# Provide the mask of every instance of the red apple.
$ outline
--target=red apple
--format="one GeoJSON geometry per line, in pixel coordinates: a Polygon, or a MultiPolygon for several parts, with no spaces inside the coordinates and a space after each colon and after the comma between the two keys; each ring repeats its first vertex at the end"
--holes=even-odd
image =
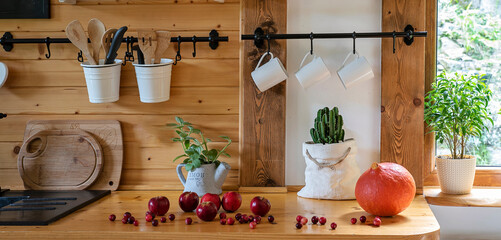
{"type": "Polygon", "coordinates": [[[233,212],[237,210],[238,210],[241,205],[242,201],[241,195],[239,193],[235,192],[227,192],[223,195],[222,202],[222,208],[228,212],[233,212]]]}
{"type": "Polygon", "coordinates": [[[165,215],[168,211],[170,206],[170,203],[168,199],[164,196],[159,196],[161,197],[157,197],[151,198],[148,204],[148,208],[150,212],[156,215],[161,216],[165,215]]]}
{"type": "Polygon", "coordinates": [[[214,220],[217,215],[218,210],[216,206],[213,202],[202,202],[196,209],[196,213],[199,218],[204,221],[210,221],[214,220]]]}
{"type": "Polygon", "coordinates": [[[271,204],[269,200],[263,197],[257,196],[251,200],[250,207],[251,211],[256,215],[263,217],[268,213],[271,208],[271,204]]]}
{"type": "Polygon", "coordinates": [[[219,211],[221,205],[221,201],[219,197],[219,195],[215,194],[207,193],[201,198],[200,202],[206,202],[208,201],[213,202],[216,206],[219,211]]]}
{"type": "Polygon", "coordinates": [[[191,212],[197,208],[199,201],[199,196],[194,192],[185,192],[181,194],[179,198],[179,205],[181,209],[185,212],[191,212]]]}

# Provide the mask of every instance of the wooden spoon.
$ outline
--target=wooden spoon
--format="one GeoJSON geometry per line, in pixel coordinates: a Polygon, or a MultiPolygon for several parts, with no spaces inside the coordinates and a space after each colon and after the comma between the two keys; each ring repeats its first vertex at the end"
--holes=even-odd
{"type": "Polygon", "coordinates": [[[114,34],[117,32],[117,29],[113,28],[106,30],[102,38],[102,45],[104,49],[105,53],[105,57],[108,54],[111,44],[114,34]]]}
{"type": "Polygon", "coordinates": [[[92,55],[94,60],[99,64],[99,57],[100,51],[102,44],[102,39],[104,34],[106,30],[105,26],[99,19],[95,18],[94,18],[89,21],[88,26],[88,32],[93,52],[92,55]]]}
{"type": "Polygon", "coordinates": [[[152,58],[154,58],[156,49],[157,48],[156,33],[153,31],[143,30],[139,30],[138,33],[138,44],[140,48],[144,55],[145,60],[145,64],[151,64],[152,62],[152,58]]]}
{"type": "Polygon", "coordinates": [[[90,65],[96,65],[96,61],[93,59],[88,47],[88,41],[87,36],[81,24],[78,20],[73,20],[75,21],[70,22],[66,28],[66,34],[69,40],[79,49],[80,49],[87,59],[90,65]]]}
{"type": "Polygon", "coordinates": [[[157,47],[155,52],[154,63],[156,64],[160,63],[161,59],[161,57],[165,52],[168,48],[170,44],[171,38],[171,32],[167,31],[156,31],[157,41],[157,47]]]}

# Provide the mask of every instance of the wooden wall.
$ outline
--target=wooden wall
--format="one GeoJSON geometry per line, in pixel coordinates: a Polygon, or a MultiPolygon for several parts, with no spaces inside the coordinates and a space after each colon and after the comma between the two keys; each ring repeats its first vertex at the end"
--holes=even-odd
{"type": "MultiPolygon", "coordinates": [[[[72,44],[51,44],[52,57],[48,61],[44,56],[46,52],[45,44],[16,44],[10,53],[0,49],[0,60],[8,65],[10,72],[6,85],[0,89],[0,112],[7,113],[8,118],[0,120],[0,187],[23,189],[22,182],[16,167],[17,157],[16,148],[22,144],[25,125],[28,120],[43,119],[115,119],[121,121],[124,139],[124,162],[120,189],[183,189],[174,170],[177,163],[172,162],[173,157],[180,153],[180,146],[171,142],[174,132],[163,125],[174,120],[174,116],[180,116],[206,130],[208,136],[215,140],[220,135],[227,135],[235,141],[230,148],[231,159],[223,159],[233,167],[225,183],[225,188],[236,188],[238,184],[239,161],[239,50],[240,4],[238,0],[226,0],[223,5],[209,0],[79,0],[77,5],[60,4],[57,0],[51,0],[51,19],[41,20],[0,20],[0,35],[9,30],[17,38],[65,37],[64,29],[69,22],[75,19],[80,20],[85,29],[89,19],[96,17],[103,21],[107,28],[128,26],[129,30],[126,35],[135,35],[137,29],[166,29],[174,32],[174,36],[208,36],[210,29],[218,30],[221,36],[229,36],[230,42],[221,43],[217,50],[211,50],[207,43],[197,43],[197,58],[192,58],[193,44],[184,42],[181,46],[183,60],[173,68],[171,99],[166,103],[148,104],[140,102],[134,69],[129,62],[122,70],[120,99],[117,103],[101,104],[89,104],[83,72],[77,60],[77,50],[72,44]]],[[[175,54],[172,47],[164,56],[172,58],[175,54]]],[[[123,59],[125,48],[123,44],[118,56],[123,59]]],[[[224,143],[216,142],[219,147],[224,143]]]]}

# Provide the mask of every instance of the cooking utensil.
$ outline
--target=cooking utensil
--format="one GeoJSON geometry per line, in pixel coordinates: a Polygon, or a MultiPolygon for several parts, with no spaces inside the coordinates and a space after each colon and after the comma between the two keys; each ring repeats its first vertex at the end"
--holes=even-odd
{"type": "Polygon", "coordinates": [[[88,189],[93,190],[117,190],[120,180],[122,170],[123,156],[123,143],[120,122],[115,120],[36,120],[27,122],[24,138],[26,140],[39,131],[44,130],[63,130],[80,129],[85,131],[92,135],[97,140],[101,146],[103,154],[104,163],[102,171],[98,178],[88,189]]]}
{"type": "Polygon", "coordinates": [[[66,28],[66,34],[69,40],[79,49],[80,49],[87,59],[90,65],[95,65],[97,64],[90,52],[88,46],[88,39],[86,34],[81,24],[78,20],[73,20],[75,21],[70,22],[66,28]]]}
{"type": "Polygon", "coordinates": [[[132,48],[132,50],[138,51],[137,52],[137,56],[138,64],[144,64],[144,56],[138,45],[134,45],[132,48]]]}
{"type": "Polygon", "coordinates": [[[128,29],[126,26],[122,26],[124,27],[119,28],[115,34],[114,34],[112,42],[110,46],[110,48],[106,56],[106,59],[105,64],[110,64],[114,63],[114,61],[118,54],[117,53],[118,49],[119,49],[123,39],[123,37],[125,33],[128,29]]]}
{"type": "Polygon", "coordinates": [[[171,38],[171,32],[167,31],[156,31],[157,46],[155,52],[154,59],[154,63],[156,64],[160,63],[162,54],[166,53],[165,52],[168,48],[170,44],[171,38]]]}
{"type": "Polygon", "coordinates": [[[139,30],[138,33],[138,44],[140,48],[143,53],[145,60],[145,64],[152,64],[152,58],[156,57],[155,56],[155,52],[157,48],[156,33],[153,31],[143,30],[139,30]]]}
{"type": "Polygon", "coordinates": [[[88,32],[91,43],[92,49],[92,55],[94,60],[99,64],[99,56],[102,44],[102,39],[104,34],[106,30],[105,26],[99,19],[95,18],[94,18],[89,21],[88,26],[88,32]]]}
{"type": "Polygon", "coordinates": [[[105,33],[104,32],[101,42],[102,40],[102,45],[104,49],[105,55],[107,55],[109,51],[114,34],[117,32],[117,29],[113,28],[106,30],[105,33]]]}
{"type": "Polygon", "coordinates": [[[103,164],[103,153],[100,145],[93,136],[86,132],[81,130],[41,130],[30,137],[23,143],[18,156],[18,169],[25,185],[28,189],[41,190],[80,190],[85,189],[91,185],[98,177],[101,172],[103,164]]]}

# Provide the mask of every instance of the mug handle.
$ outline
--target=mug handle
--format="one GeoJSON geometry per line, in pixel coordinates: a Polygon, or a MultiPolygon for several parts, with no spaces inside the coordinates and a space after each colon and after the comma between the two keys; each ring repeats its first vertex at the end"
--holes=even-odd
{"type": "Polygon", "coordinates": [[[311,55],[313,56],[313,60],[314,59],[317,57],[315,53],[313,55],[309,52],[307,53],[306,54],[302,60],[300,65],[299,68],[302,68],[303,65],[308,56],[311,55]]]}
{"type": "Polygon", "coordinates": [[[359,56],[358,51],[355,51],[355,54],[353,54],[350,52],[347,56],[343,62],[341,67],[339,68],[343,68],[345,65],[347,61],[350,57],[350,56],[355,55],[356,55],[357,58],[359,58],[359,56]]]}
{"type": "Polygon", "coordinates": [[[176,169],[177,171],[178,176],[180,180],[183,185],[184,187],[186,182],[186,181],[185,177],[182,172],[182,167],[186,166],[184,165],[186,164],[179,164],[176,169]]]}
{"type": "Polygon", "coordinates": [[[271,56],[270,60],[274,58],[274,57],[273,53],[269,52],[267,52],[263,54],[258,63],[256,66],[255,70],[257,70],[260,66],[263,60],[266,55],[270,54],[271,56]]]}

